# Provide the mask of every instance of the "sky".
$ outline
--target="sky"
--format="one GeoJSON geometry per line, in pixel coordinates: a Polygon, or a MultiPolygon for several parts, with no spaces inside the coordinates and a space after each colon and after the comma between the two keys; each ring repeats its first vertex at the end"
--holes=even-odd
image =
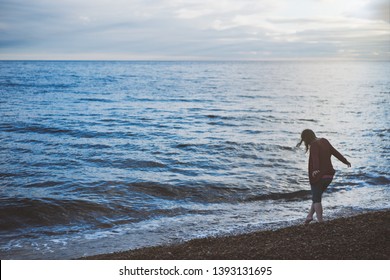
{"type": "Polygon", "coordinates": [[[189,0],[0,0],[0,59],[117,60],[322,60],[390,60],[390,0],[189,0]]]}

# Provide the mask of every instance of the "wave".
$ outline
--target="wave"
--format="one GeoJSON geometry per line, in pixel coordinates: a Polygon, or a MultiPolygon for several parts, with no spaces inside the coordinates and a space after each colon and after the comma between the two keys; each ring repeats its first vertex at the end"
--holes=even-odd
{"type": "Polygon", "coordinates": [[[243,201],[250,202],[254,201],[271,200],[282,200],[291,201],[307,199],[309,198],[311,194],[311,190],[302,190],[298,191],[285,193],[276,193],[264,194],[251,197],[248,198],[243,201]]]}
{"type": "MultiPolygon", "coordinates": [[[[0,131],[7,132],[26,134],[32,133],[41,134],[47,134],[55,136],[60,136],[64,135],[79,138],[123,138],[133,135],[130,133],[119,131],[109,131],[105,132],[83,129],[85,130],[77,129],[72,129],[54,126],[49,126],[41,124],[33,123],[15,122],[17,123],[4,123],[0,125],[0,131]]],[[[33,141],[38,141],[36,140],[30,140],[33,141]]],[[[87,123],[83,125],[88,125],[87,123]]]]}
{"type": "Polygon", "coordinates": [[[44,83],[39,83],[38,84],[36,80],[30,80],[32,81],[14,82],[0,82],[0,87],[5,88],[15,88],[19,89],[28,88],[28,89],[32,88],[36,88],[42,90],[43,88],[43,92],[49,92],[48,88],[53,90],[53,91],[57,89],[68,89],[73,88],[77,86],[77,83],[48,83],[50,84],[44,83]]]}
{"type": "Polygon", "coordinates": [[[105,144],[90,144],[84,143],[86,144],[69,144],[70,147],[78,149],[87,150],[91,150],[89,149],[95,150],[93,149],[100,150],[108,149],[112,148],[112,146],[105,144]]]}
{"type": "Polygon", "coordinates": [[[0,129],[5,132],[29,133],[51,134],[72,134],[74,131],[67,129],[53,127],[49,127],[38,124],[34,124],[24,123],[19,122],[19,123],[2,123],[0,129]]]}
{"type": "MultiPolygon", "coordinates": [[[[16,197],[0,199],[0,228],[4,230],[11,230],[33,227],[41,227],[75,225],[84,225],[90,227],[105,228],[126,223],[132,223],[158,216],[176,216],[186,214],[196,214],[194,209],[185,207],[188,202],[213,204],[224,203],[249,203],[261,201],[271,201],[275,203],[282,201],[301,201],[310,199],[310,190],[304,190],[285,192],[277,192],[254,194],[253,190],[241,188],[226,184],[193,183],[192,185],[182,185],[166,184],[155,182],[142,182],[126,183],[122,181],[103,181],[94,183],[89,186],[80,186],[72,191],[78,196],[95,197],[96,201],[89,199],[72,199],[69,191],[66,199],[52,198],[22,198],[16,197]],[[168,209],[163,205],[171,205],[168,209]],[[174,204],[167,203],[174,200],[174,204]]],[[[31,184],[27,187],[32,190],[39,188],[61,187],[65,182],[53,181],[31,184]]],[[[345,189],[334,187],[329,192],[339,192],[345,189]]]]}
{"type": "Polygon", "coordinates": [[[153,196],[153,197],[179,201],[190,201],[204,203],[232,203],[247,202],[267,200],[298,200],[310,198],[310,190],[302,190],[293,192],[260,194],[254,194],[251,190],[227,184],[212,184],[199,182],[195,182],[190,185],[181,185],[163,184],[155,182],[139,182],[126,185],[132,189],[132,191],[153,196]]]}
{"type": "Polygon", "coordinates": [[[224,142],[214,143],[180,143],[173,146],[178,149],[194,149],[215,150],[219,150],[226,151],[224,150],[247,151],[294,151],[296,150],[295,146],[288,146],[276,144],[263,143],[247,142],[225,141],[224,142]]]}
{"type": "Polygon", "coordinates": [[[124,209],[119,207],[114,207],[109,203],[98,203],[90,201],[77,199],[67,199],[63,200],[50,198],[35,199],[31,198],[6,198],[0,200],[1,204],[0,209],[0,228],[4,230],[9,230],[27,228],[33,226],[41,227],[58,225],[85,224],[94,224],[98,226],[102,223],[107,224],[107,221],[115,221],[115,217],[126,215],[127,222],[138,221],[141,213],[136,210],[129,208],[124,209]]]}
{"type": "Polygon", "coordinates": [[[136,169],[161,168],[165,168],[168,166],[160,162],[144,160],[138,160],[130,158],[122,159],[112,159],[105,157],[99,157],[101,156],[97,157],[86,158],[85,161],[99,166],[100,167],[108,167],[112,168],[129,169],[127,168],[136,169]]]}
{"type": "Polygon", "coordinates": [[[0,178],[14,177],[19,175],[20,174],[14,173],[0,173],[0,178]]]}
{"type": "Polygon", "coordinates": [[[79,100],[79,101],[84,102],[98,102],[107,103],[111,103],[116,102],[109,99],[95,98],[82,98],[80,99],[79,100]]]}

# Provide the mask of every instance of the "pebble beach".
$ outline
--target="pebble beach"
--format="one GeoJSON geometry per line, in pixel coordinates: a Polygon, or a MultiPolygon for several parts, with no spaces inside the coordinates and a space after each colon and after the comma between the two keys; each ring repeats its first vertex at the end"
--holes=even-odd
{"type": "Polygon", "coordinates": [[[87,257],[84,259],[103,260],[217,260],[225,259],[236,260],[275,259],[282,260],[390,260],[390,211],[385,211],[370,212],[350,217],[334,219],[323,223],[313,223],[306,225],[301,225],[267,231],[261,231],[235,236],[205,238],[192,240],[184,243],[165,246],[152,247],[87,257]]]}

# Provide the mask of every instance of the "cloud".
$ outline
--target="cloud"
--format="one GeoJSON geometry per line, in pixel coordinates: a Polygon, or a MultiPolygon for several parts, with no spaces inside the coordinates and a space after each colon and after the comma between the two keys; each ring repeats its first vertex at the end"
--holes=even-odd
{"type": "Polygon", "coordinates": [[[390,21],[390,1],[388,0],[368,0],[363,2],[359,8],[360,9],[352,9],[344,14],[348,15],[346,16],[360,17],[378,21],[383,21],[389,23],[390,21]]]}
{"type": "Polygon", "coordinates": [[[15,0],[0,0],[0,59],[26,57],[29,53],[34,57],[74,57],[118,59],[283,59],[314,57],[347,57],[353,47],[354,57],[371,58],[371,53],[376,53],[375,58],[389,59],[390,55],[385,46],[389,43],[389,23],[383,19],[382,10],[387,1],[377,0],[347,0],[343,1],[327,0],[271,1],[245,0],[241,1],[229,0],[214,1],[204,0],[83,0],[62,0],[58,1],[40,0],[29,1],[15,0]],[[354,44],[361,46],[357,49],[354,44]]]}

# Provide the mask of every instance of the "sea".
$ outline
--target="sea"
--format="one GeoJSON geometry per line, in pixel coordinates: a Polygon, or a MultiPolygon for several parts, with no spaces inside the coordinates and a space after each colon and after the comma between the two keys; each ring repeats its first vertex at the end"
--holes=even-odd
{"type": "Polygon", "coordinates": [[[165,244],[174,244],[197,238],[232,235],[262,230],[271,230],[303,223],[311,204],[310,187],[307,174],[308,156],[303,147],[296,147],[303,129],[310,128],[320,137],[327,138],[352,164],[351,169],[333,157],[336,176],[323,197],[324,216],[327,220],[390,208],[390,61],[116,61],[0,61],[0,259],[73,259],[85,256],[165,244]]]}

